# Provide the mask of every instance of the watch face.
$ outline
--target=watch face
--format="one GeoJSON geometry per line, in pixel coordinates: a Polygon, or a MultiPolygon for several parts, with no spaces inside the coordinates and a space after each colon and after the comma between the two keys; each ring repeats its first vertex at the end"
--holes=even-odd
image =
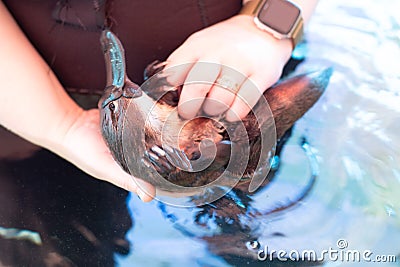
{"type": "Polygon", "coordinates": [[[262,23],[283,35],[289,34],[298,19],[300,15],[300,9],[290,2],[283,0],[267,0],[261,8],[259,13],[257,17],[262,23]]]}

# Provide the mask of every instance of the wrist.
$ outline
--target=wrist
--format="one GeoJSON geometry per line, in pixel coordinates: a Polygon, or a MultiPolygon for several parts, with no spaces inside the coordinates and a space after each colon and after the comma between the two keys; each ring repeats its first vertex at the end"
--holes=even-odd
{"type": "Polygon", "coordinates": [[[277,39],[282,40],[287,39],[292,41],[292,49],[294,49],[303,36],[303,29],[304,23],[301,8],[292,2],[285,0],[251,0],[244,4],[239,14],[248,16],[252,18],[255,26],[262,31],[267,33],[277,39]]]}
{"type": "Polygon", "coordinates": [[[246,15],[239,14],[232,18],[237,21],[238,25],[245,27],[248,32],[255,35],[258,38],[262,39],[265,44],[265,49],[273,51],[278,57],[281,60],[282,66],[290,59],[292,52],[293,48],[292,43],[290,39],[277,39],[271,34],[262,30],[255,25],[253,17],[246,15]]]}

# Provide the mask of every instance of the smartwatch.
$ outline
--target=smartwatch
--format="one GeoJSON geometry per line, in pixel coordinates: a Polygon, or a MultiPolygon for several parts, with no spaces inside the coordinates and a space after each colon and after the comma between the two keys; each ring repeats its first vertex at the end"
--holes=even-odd
{"type": "Polygon", "coordinates": [[[249,0],[243,7],[239,14],[254,16],[255,23],[258,28],[271,34],[278,39],[291,39],[294,48],[302,38],[303,32],[303,20],[300,8],[291,2],[284,0],[249,0]]]}

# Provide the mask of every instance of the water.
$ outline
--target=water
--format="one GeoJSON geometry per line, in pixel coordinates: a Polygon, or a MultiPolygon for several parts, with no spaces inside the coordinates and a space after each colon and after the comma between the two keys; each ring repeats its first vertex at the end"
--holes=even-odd
{"type": "MultiPolygon", "coordinates": [[[[400,95],[400,17],[398,13],[400,2],[396,0],[373,1],[321,0],[307,31],[307,45],[295,53],[302,54],[307,49],[307,59],[296,69],[298,73],[333,65],[335,71],[329,87],[320,101],[297,123],[292,136],[282,153],[280,169],[273,183],[253,197],[252,207],[257,209],[274,205],[291,197],[306,183],[310,173],[308,159],[298,144],[301,137],[306,136],[318,161],[320,176],[310,196],[302,201],[301,205],[284,213],[253,218],[241,217],[242,225],[253,227],[248,236],[226,239],[224,247],[223,241],[203,238],[208,234],[219,236],[220,226],[210,224],[202,228],[191,223],[196,210],[166,208],[166,213],[175,216],[175,220],[166,220],[157,203],[143,204],[135,197],[130,198],[128,204],[137,224],[128,234],[128,238],[134,245],[132,252],[126,257],[117,256],[117,264],[123,266],[231,266],[228,262],[215,254],[221,253],[221,246],[231,252],[237,247],[236,254],[241,255],[246,249],[250,253],[255,243],[261,248],[293,250],[314,250],[318,252],[331,248],[339,250],[337,242],[342,239],[348,244],[347,249],[362,251],[369,250],[375,255],[397,255],[397,263],[380,263],[379,266],[399,266],[400,258],[400,95]],[[186,230],[200,237],[190,237],[186,230]],[[212,245],[218,244],[219,250],[212,245]]],[[[364,266],[365,263],[327,261],[324,266],[364,266]]],[[[243,232],[237,231],[237,237],[243,232]]]]}

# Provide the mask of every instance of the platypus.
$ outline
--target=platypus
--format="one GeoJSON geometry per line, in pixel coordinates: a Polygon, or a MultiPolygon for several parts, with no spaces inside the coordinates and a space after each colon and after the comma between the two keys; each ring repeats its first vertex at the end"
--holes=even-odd
{"type": "Polygon", "coordinates": [[[249,180],[257,173],[265,177],[270,167],[269,160],[274,151],[272,146],[269,151],[263,150],[263,134],[267,132],[273,140],[279,140],[283,135],[320,97],[328,84],[332,72],[331,68],[320,71],[304,74],[281,81],[267,90],[249,114],[241,122],[227,122],[223,118],[218,120],[201,115],[190,121],[182,119],[177,112],[177,106],[182,85],[172,85],[168,83],[168,71],[162,71],[164,63],[152,64],[147,69],[146,74],[151,77],[140,87],[127,78],[123,46],[117,37],[109,30],[104,30],[101,36],[101,40],[107,72],[107,84],[104,94],[98,103],[101,114],[102,134],[111,151],[114,158],[125,171],[152,184],[161,190],[173,192],[189,192],[196,187],[201,187],[213,183],[230,186],[239,181],[249,180]]]}

